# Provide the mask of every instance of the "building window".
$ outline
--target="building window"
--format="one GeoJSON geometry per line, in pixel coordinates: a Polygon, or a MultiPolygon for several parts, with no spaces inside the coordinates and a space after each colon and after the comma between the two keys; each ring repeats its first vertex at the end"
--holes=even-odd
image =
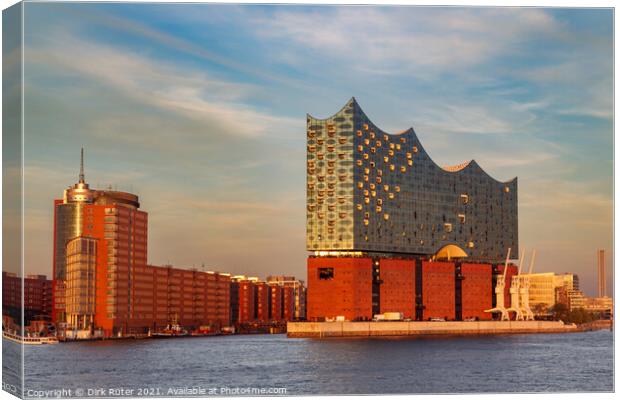
{"type": "Polygon", "coordinates": [[[329,280],[334,278],[334,269],[332,268],[319,268],[318,271],[318,278],[321,280],[329,280]]]}

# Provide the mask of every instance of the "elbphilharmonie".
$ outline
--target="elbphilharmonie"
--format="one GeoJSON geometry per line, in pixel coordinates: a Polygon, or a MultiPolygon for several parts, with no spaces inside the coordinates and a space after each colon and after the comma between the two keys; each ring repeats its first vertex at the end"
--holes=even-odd
{"type": "Polygon", "coordinates": [[[483,311],[494,306],[493,292],[494,280],[509,249],[518,255],[517,177],[505,183],[495,180],[473,160],[454,166],[442,167],[436,164],[426,152],[412,128],[398,134],[385,133],[369,119],[353,97],[339,112],[324,120],[307,115],[307,250],[311,252],[308,262],[308,319],[320,320],[341,315],[351,320],[368,319],[381,312],[402,311],[406,317],[420,320],[436,317],[459,319],[470,317],[489,319],[492,315],[483,311]]]}

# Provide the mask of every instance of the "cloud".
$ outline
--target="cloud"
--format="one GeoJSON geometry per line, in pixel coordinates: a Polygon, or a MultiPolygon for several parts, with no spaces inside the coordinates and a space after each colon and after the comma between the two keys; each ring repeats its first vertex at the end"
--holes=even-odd
{"type": "MultiPolygon", "coordinates": [[[[611,57],[611,46],[601,52],[586,55],[582,53],[578,56],[573,56],[568,60],[561,60],[554,64],[530,68],[515,72],[515,76],[524,78],[544,89],[547,97],[546,104],[551,110],[561,115],[572,116],[587,116],[605,119],[611,119],[613,115],[612,70],[611,57]]],[[[590,53],[588,48],[585,53],[590,53]]]]}
{"type": "MultiPolygon", "coordinates": [[[[197,43],[146,24],[140,19],[129,19],[114,13],[110,13],[100,9],[96,12],[85,12],[68,6],[64,11],[78,18],[114,31],[121,31],[137,37],[141,37],[151,43],[161,45],[178,52],[193,56],[238,72],[264,80],[275,82],[299,89],[308,88],[303,82],[295,79],[260,68],[255,65],[249,65],[232,58],[210,50],[201,43],[197,43]]],[[[195,8],[183,7],[179,5],[165,5],[161,4],[157,6],[160,12],[164,12],[172,20],[203,24],[208,21],[217,21],[226,23],[232,16],[240,16],[241,11],[238,7],[224,5],[220,7],[213,4],[208,8],[209,12],[204,12],[205,8],[201,7],[195,8]],[[183,12],[178,11],[183,8],[183,12]]]]}
{"type": "Polygon", "coordinates": [[[261,27],[257,31],[267,38],[275,38],[296,43],[307,49],[338,59],[348,59],[350,68],[371,68],[388,73],[426,75],[430,73],[435,76],[443,71],[453,71],[478,65],[499,55],[514,51],[522,40],[539,35],[560,36],[559,24],[542,10],[530,9],[460,9],[389,7],[335,7],[331,8],[316,8],[311,11],[277,11],[267,16],[254,18],[253,23],[261,27]]]}
{"type": "Polygon", "coordinates": [[[76,74],[84,80],[93,81],[113,89],[121,95],[143,104],[155,107],[163,111],[175,113],[181,117],[210,125],[215,133],[221,132],[241,136],[254,136],[271,134],[271,127],[281,125],[289,126],[298,122],[292,119],[258,112],[243,101],[259,89],[247,84],[236,83],[213,79],[203,72],[162,61],[151,59],[146,56],[91,42],[84,41],[64,36],[49,41],[47,46],[29,46],[27,58],[28,65],[45,69],[51,77],[49,69],[61,70],[63,75],[76,74]]]}

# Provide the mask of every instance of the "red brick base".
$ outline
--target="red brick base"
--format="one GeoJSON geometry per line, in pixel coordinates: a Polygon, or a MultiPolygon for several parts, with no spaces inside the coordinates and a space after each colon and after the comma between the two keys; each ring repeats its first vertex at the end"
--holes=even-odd
{"type": "Polygon", "coordinates": [[[343,316],[348,320],[372,319],[372,260],[367,258],[308,257],[307,319],[311,321],[343,316]],[[333,274],[329,276],[330,269],[333,274]]]}
{"type": "MultiPolygon", "coordinates": [[[[341,316],[350,321],[372,319],[373,259],[352,257],[308,257],[308,268],[307,317],[311,321],[318,321],[335,318],[341,316]]],[[[404,318],[416,319],[416,278],[416,259],[383,258],[379,259],[379,313],[392,312],[402,312],[404,318]]],[[[457,317],[456,302],[456,262],[422,261],[421,277],[422,319],[439,318],[453,320],[457,317]]],[[[483,311],[492,308],[493,291],[492,284],[492,266],[488,264],[461,263],[461,318],[477,318],[481,320],[491,319],[491,315],[483,311]]],[[[517,270],[511,265],[507,274],[511,277],[517,270]]]]}

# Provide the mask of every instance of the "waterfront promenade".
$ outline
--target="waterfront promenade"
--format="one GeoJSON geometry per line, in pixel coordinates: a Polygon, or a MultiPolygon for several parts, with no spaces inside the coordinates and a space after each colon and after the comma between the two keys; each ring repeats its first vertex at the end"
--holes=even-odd
{"type": "Polygon", "coordinates": [[[328,337],[357,337],[380,336],[411,336],[434,335],[479,335],[502,334],[547,333],[565,333],[583,331],[578,326],[571,324],[567,325],[560,321],[473,321],[469,322],[459,321],[433,322],[407,321],[384,322],[355,322],[346,321],[342,322],[289,322],[287,326],[287,334],[289,338],[328,337]]]}

